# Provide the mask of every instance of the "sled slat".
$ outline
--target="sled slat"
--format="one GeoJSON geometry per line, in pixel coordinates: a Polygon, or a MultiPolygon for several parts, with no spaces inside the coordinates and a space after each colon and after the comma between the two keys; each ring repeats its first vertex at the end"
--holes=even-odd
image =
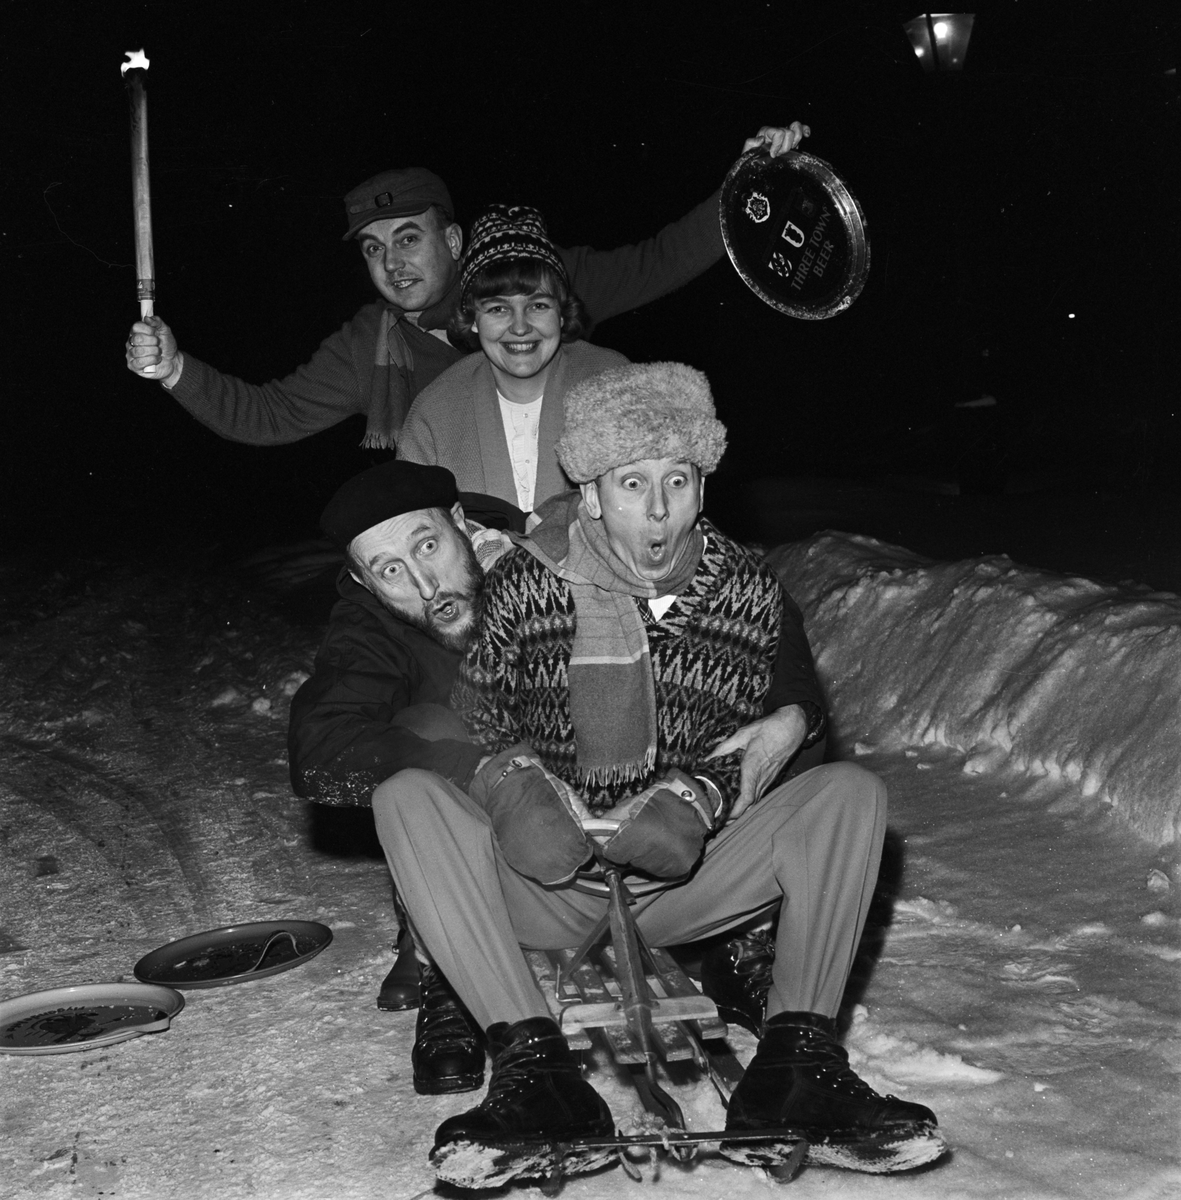
{"type": "MultiPolygon", "coordinates": [[[[683,1061],[695,1058],[695,1050],[680,1022],[668,1019],[674,1016],[681,1019],[708,1018],[711,1011],[716,1015],[716,1007],[713,1002],[697,993],[688,979],[684,978],[685,992],[678,996],[673,996],[667,982],[659,975],[648,973],[646,977],[652,1000],[653,1032],[657,1049],[665,1061],[683,1061]]],[[[616,972],[616,960],[613,948],[607,945],[602,951],[603,962],[612,972],[616,972]]]]}
{"type": "MultiPolygon", "coordinates": [[[[574,1050],[590,1047],[589,1030],[601,1029],[613,1057],[621,1064],[643,1064],[643,1051],[628,1029],[620,998],[622,992],[615,976],[615,950],[607,944],[565,976],[561,996],[556,995],[556,980],[574,958],[574,950],[526,951],[526,957],[543,991],[552,1014],[574,1050]]],[[[682,1022],[694,1022],[704,1038],[725,1037],[726,1030],[713,1001],[701,994],[668,951],[658,948],[652,951],[654,969],[646,975],[652,1002],[653,1032],[657,1050],[666,1061],[691,1060],[698,1054],[682,1022]]]]}
{"type": "MultiPolygon", "coordinates": [[[[526,958],[544,996],[554,1020],[562,1027],[571,1050],[576,1051],[585,1051],[591,1049],[591,1040],[584,1028],[576,1026],[563,1027],[563,1006],[556,994],[557,972],[548,954],[540,950],[525,950],[526,958]]],[[[570,988],[565,990],[574,991],[570,988]]]]}
{"type": "MultiPolygon", "coordinates": [[[[602,976],[589,961],[583,961],[569,977],[582,999],[582,1003],[566,1006],[563,1011],[561,1025],[563,1029],[601,1028],[614,1059],[621,1063],[643,1063],[643,1053],[627,1029],[625,1016],[616,996],[612,994],[602,976]]],[[[570,949],[553,952],[555,966],[566,968],[575,955],[570,949]]]]}
{"type": "Polygon", "coordinates": [[[666,1061],[686,1061],[694,1058],[694,1050],[682,1026],[675,1022],[658,1022],[653,1024],[653,1033],[661,1057],[666,1061]]]}
{"type": "Polygon", "coordinates": [[[680,965],[667,949],[654,946],[650,951],[659,978],[668,996],[697,996],[710,1008],[706,1015],[696,1017],[702,1038],[725,1038],[728,1031],[726,1025],[717,1014],[716,1004],[702,995],[680,965]]]}

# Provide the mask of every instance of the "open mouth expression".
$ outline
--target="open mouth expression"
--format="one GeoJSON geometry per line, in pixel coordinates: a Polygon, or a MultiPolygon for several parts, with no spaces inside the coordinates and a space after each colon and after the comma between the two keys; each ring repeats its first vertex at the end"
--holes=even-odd
{"type": "Polygon", "coordinates": [[[636,575],[655,583],[672,573],[700,512],[703,488],[699,471],[690,463],[667,459],[640,461],[613,469],[591,484],[582,485],[583,495],[592,516],[603,520],[608,542],[614,552],[636,575]]]}
{"type": "Polygon", "coordinates": [[[467,538],[454,523],[462,516],[457,507],[450,516],[443,510],[419,510],[396,516],[359,533],[350,545],[350,554],[361,570],[353,576],[371,591],[386,608],[448,647],[462,650],[477,622],[484,577],[467,538]]]}

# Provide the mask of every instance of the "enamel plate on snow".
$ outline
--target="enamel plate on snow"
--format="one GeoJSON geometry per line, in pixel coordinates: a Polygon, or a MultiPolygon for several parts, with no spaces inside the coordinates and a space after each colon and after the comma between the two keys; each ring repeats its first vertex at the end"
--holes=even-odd
{"type": "Polygon", "coordinates": [[[723,184],[720,205],[721,226],[728,255],[745,284],[770,306],[793,317],[812,320],[830,318],[848,308],[862,291],[869,270],[870,254],[865,218],[854,195],[825,161],[798,150],[772,159],[760,148],[746,153],[732,166],[723,184]]]}
{"type": "Polygon", "coordinates": [[[129,982],[69,986],[33,993],[0,1002],[0,1052],[14,1054],[60,1054],[107,1046],[142,1035],[168,1029],[172,1018],[184,1008],[185,998],[170,987],[129,982]]]}
{"type": "Polygon", "coordinates": [[[182,938],[147,954],[134,967],[136,979],[175,988],[210,988],[244,982],[277,974],[307,962],[328,946],[333,936],[329,928],[319,923],[295,920],[248,923],[220,928],[182,938]]]}

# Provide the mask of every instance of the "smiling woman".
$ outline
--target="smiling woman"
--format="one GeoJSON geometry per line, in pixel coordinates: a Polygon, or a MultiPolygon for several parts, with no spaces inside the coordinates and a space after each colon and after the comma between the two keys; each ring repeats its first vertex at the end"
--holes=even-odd
{"type": "Polygon", "coordinates": [[[494,496],[525,513],[571,485],[559,465],[553,448],[562,428],[565,393],[577,382],[627,361],[614,352],[591,346],[580,339],[588,327],[581,302],[571,289],[564,264],[547,233],[544,217],[534,208],[495,205],[473,223],[471,241],[462,265],[460,302],[449,324],[452,342],[478,351],[448,370],[419,396],[408,416],[398,448],[400,459],[449,467],[463,492],[494,496]]]}
{"type": "Polygon", "coordinates": [[[560,347],[563,322],[561,314],[561,285],[543,272],[539,288],[521,296],[505,293],[474,300],[475,314],[472,328],[477,335],[481,349],[490,361],[499,392],[511,403],[528,404],[541,398],[550,366],[560,347]]]}

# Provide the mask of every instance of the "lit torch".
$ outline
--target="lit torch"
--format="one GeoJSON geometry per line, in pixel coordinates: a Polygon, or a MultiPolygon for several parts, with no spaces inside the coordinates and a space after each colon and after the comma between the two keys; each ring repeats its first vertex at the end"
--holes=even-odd
{"type": "Polygon", "coordinates": [[[125,52],[128,60],[120,67],[128,90],[131,109],[131,150],[137,281],[137,296],[140,304],[141,320],[152,317],[155,291],[149,172],[147,106],[144,77],[150,64],[142,50],[125,52]]]}

